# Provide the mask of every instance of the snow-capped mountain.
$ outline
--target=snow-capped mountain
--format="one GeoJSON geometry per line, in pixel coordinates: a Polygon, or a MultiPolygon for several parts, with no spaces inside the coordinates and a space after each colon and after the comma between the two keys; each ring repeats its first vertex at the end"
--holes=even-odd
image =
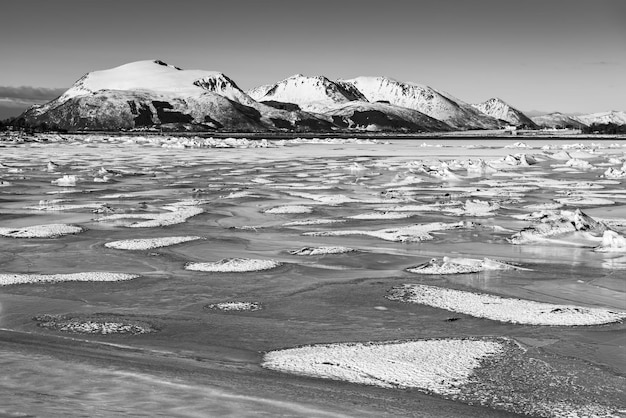
{"type": "Polygon", "coordinates": [[[558,113],[529,118],[518,110],[499,99],[491,99],[483,103],[470,105],[446,93],[427,86],[380,77],[363,77],[333,81],[323,76],[309,77],[298,74],[276,83],[258,87],[245,92],[228,76],[218,71],[184,70],[157,60],[145,60],[86,74],[59,97],[45,104],[33,106],[16,119],[16,124],[24,126],[76,130],[110,130],[160,127],[166,129],[238,131],[245,132],[288,131],[301,132],[368,131],[428,132],[476,129],[497,129],[509,124],[531,128],[537,127],[585,128],[587,124],[604,123],[626,124],[626,112],[609,112],[571,117],[558,113]]]}
{"type": "Polygon", "coordinates": [[[542,128],[563,129],[582,129],[587,127],[587,125],[567,115],[558,112],[554,112],[546,115],[538,116],[531,118],[533,122],[537,125],[542,128]]]}
{"type": "Polygon", "coordinates": [[[184,70],[157,60],[149,60],[130,63],[112,69],[88,73],[58,98],[42,106],[35,106],[24,113],[21,117],[27,125],[44,125],[65,129],[126,129],[168,124],[184,125],[186,129],[212,129],[247,131],[262,131],[283,129],[298,130],[312,130],[331,129],[332,124],[322,118],[302,112],[294,112],[275,109],[257,102],[246,94],[229,78],[221,72],[198,70],[184,70]]]}
{"type": "Polygon", "coordinates": [[[340,80],[336,83],[343,86],[351,85],[357,89],[371,102],[383,101],[394,105],[416,110],[436,119],[440,120],[457,129],[492,129],[500,127],[502,123],[495,119],[480,112],[469,105],[430,87],[413,83],[402,82],[386,77],[358,77],[353,79],[340,80]]]}
{"type": "Polygon", "coordinates": [[[345,103],[357,100],[367,101],[363,95],[355,88],[345,88],[323,76],[310,77],[299,74],[287,78],[271,86],[263,86],[253,89],[248,92],[255,100],[262,102],[270,102],[289,103],[298,105],[302,110],[316,112],[324,111],[328,107],[338,103],[345,103]]]}
{"type": "Polygon", "coordinates": [[[610,123],[618,125],[626,125],[626,112],[622,111],[611,111],[605,112],[581,115],[575,117],[575,119],[587,125],[596,124],[608,124],[610,123]]]}
{"type": "Polygon", "coordinates": [[[511,106],[499,98],[492,98],[484,102],[477,104],[472,104],[472,106],[488,116],[505,121],[512,125],[525,128],[536,129],[537,125],[532,120],[519,110],[511,106]]]}

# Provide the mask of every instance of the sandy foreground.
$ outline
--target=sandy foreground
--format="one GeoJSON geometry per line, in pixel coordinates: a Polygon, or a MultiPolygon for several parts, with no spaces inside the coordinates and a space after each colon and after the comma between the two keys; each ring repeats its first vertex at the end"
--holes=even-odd
{"type": "Polygon", "coordinates": [[[626,196],[622,172],[626,158],[626,144],[604,141],[574,143],[547,139],[520,144],[513,141],[351,140],[248,141],[244,140],[180,141],[173,138],[46,136],[47,142],[0,142],[0,360],[0,416],[139,416],[489,416],[624,416],[626,409],[626,340],[623,320],[626,310],[626,196]]]}

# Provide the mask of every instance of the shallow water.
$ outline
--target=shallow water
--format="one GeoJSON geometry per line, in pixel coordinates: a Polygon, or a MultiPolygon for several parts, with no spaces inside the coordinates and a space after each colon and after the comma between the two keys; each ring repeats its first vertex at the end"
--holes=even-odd
{"type": "MultiPolygon", "coordinates": [[[[598,191],[615,205],[580,207],[594,217],[626,220],[625,179],[605,183],[601,177],[609,157],[625,158],[626,144],[611,145],[614,141],[580,141],[595,153],[587,160],[601,169],[559,171],[550,155],[560,149],[542,150],[543,145],[562,147],[571,141],[526,141],[530,148],[508,148],[514,141],[483,140],[481,148],[466,140],[396,140],[389,143],[305,144],[249,149],[170,149],[131,143],[84,143],[84,139],[67,143],[17,144],[0,148],[0,163],[22,171],[0,167],[0,179],[12,184],[0,188],[0,227],[16,228],[41,224],[64,223],[85,227],[85,232],[53,239],[17,239],[0,237],[0,273],[64,273],[108,271],[140,274],[140,278],[128,282],[32,284],[0,287],[0,327],[53,339],[64,333],[38,328],[32,316],[49,313],[113,313],[156,323],[162,332],[138,336],[80,335],[76,338],[162,350],[215,363],[221,377],[203,375],[200,384],[191,367],[184,372],[147,365],[121,379],[124,366],[108,370],[107,362],[85,357],[85,376],[57,354],[24,342],[0,345],[3,368],[0,413],[45,416],[83,415],[243,416],[256,414],[296,416],[405,414],[418,408],[439,416],[502,414],[432,397],[332,383],[282,375],[259,368],[260,352],[306,344],[348,341],[499,335],[531,341],[553,338],[540,355],[572,355],[619,375],[626,373],[624,326],[558,328],[523,327],[464,316],[461,321],[447,322],[452,312],[388,301],[385,293],[396,284],[422,283],[554,303],[626,310],[625,253],[597,253],[590,248],[549,244],[511,245],[505,239],[531,223],[510,216],[532,212],[524,205],[550,203],[575,189],[572,184],[587,182],[604,186],[598,191]],[[488,257],[514,263],[533,271],[493,271],[460,275],[419,277],[404,270],[437,256],[479,258],[488,257]],[[404,219],[353,219],[348,217],[404,205],[422,205],[471,199],[500,201],[500,208],[485,216],[464,216],[442,211],[419,211],[404,219]],[[490,162],[517,152],[535,156],[539,163],[529,166],[498,165],[501,173],[480,175],[452,167],[457,178],[443,179],[412,170],[417,160],[435,166],[440,161],[483,159],[490,162]],[[354,230],[370,231],[436,222],[452,223],[462,220],[479,223],[480,227],[432,232],[433,240],[418,242],[392,242],[365,235],[311,236],[306,232],[354,230]],[[178,224],[157,228],[127,228],[136,219],[98,220],[110,214],[151,214],[167,212],[166,206],[190,200],[205,211],[178,224]],[[280,268],[250,273],[210,273],[184,270],[187,263],[236,258],[279,260],[280,268]],[[128,251],[105,248],[105,242],[169,236],[200,236],[204,239],[147,251],[128,251]],[[205,309],[205,305],[229,301],[260,302],[261,311],[228,313],[205,309]],[[288,252],[310,246],[343,246],[359,250],[351,253],[301,257],[288,252]],[[269,209],[287,205],[311,206],[311,213],[265,213],[269,209]],[[288,227],[285,223],[310,219],[338,219],[346,222],[288,227]],[[76,187],[59,187],[51,182],[66,175],[78,176],[76,187]],[[109,171],[110,182],[93,182],[102,166],[109,171]],[[43,210],[52,205],[77,205],[68,211],[43,210]],[[262,384],[250,386],[240,364],[262,384]],[[397,399],[393,407],[381,407],[380,400],[397,399]],[[418,184],[401,184],[407,176],[418,177],[418,184]],[[54,172],[45,171],[49,160],[60,165],[54,172]],[[497,192],[498,197],[483,197],[484,192],[497,192]],[[362,405],[357,414],[350,402],[362,405]]],[[[69,344],[69,352],[83,353],[83,348],[69,344]]]]}

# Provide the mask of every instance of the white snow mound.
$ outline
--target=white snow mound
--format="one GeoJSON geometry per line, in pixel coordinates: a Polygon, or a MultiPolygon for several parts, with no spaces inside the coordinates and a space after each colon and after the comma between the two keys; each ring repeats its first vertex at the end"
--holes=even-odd
{"type": "Polygon", "coordinates": [[[229,259],[223,259],[216,262],[196,263],[190,263],[185,266],[185,270],[211,272],[246,272],[268,270],[278,267],[283,264],[274,260],[255,259],[235,258],[231,258],[229,259]]]}
{"type": "Polygon", "coordinates": [[[498,296],[443,288],[418,284],[406,284],[402,286],[393,288],[387,298],[396,301],[421,304],[481,318],[510,323],[530,325],[559,326],[573,326],[598,325],[619,322],[626,318],[626,312],[617,312],[606,309],[544,303],[521,299],[505,298],[498,296]]]}
{"type": "Polygon", "coordinates": [[[306,256],[313,256],[331,254],[341,254],[355,251],[354,249],[346,247],[336,246],[322,246],[318,247],[306,247],[288,252],[293,255],[306,256]]]}
{"type": "Polygon", "coordinates": [[[487,258],[482,259],[456,258],[443,257],[441,260],[434,258],[427,262],[407,269],[407,271],[417,274],[439,275],[454,274],[475,273],[490,270],[529,270],[487,258]]]}
{"type": "Polygon", "coordinates": [[[202,237],[196,236],[176,236],[172,237],[151,238],[143,239],[133,239],[116,241],[105,243],[105,247],[124,250],[146,250],[164,247],[186,242],[203,239],[202,237]]]}
{"type": "Polygon", "coordinates": [[[347,343],[327,344],[301,347],[269,352],[265,354],[262,366],[277,371],[313,377],[391,388],[414,388],[439,394],[453,394],[458,392],[460,387],[468,381],[474,370],[480,366],[481,359],[501,353],[503,349],[502,343],[495,341],[463,339],[400,341],[383,342],[347,343]]]}
{"type": "Polygon", "coordinates": [[[84,272],[80,273],[60,274],[0,274],[0,286],[19,284],[43,283],[64,282],[108,282],[132,280],[140,276],[134,274],[103,272],[84,272]]]}
{"type": "Polygon", "coordinates": [[[77,234],[83,231],[82,227],[64,224],[48,224],[44,225],[37,225],[28,227],[16,228],[0,228],[0,236],[15,238],[52,238],[59,237],[64,235],[77,234]]]}

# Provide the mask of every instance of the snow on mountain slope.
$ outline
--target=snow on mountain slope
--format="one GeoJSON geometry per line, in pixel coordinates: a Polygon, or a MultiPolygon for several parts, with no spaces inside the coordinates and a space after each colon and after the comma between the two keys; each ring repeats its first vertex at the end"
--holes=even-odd
{"type": "Polygon", "coordinates": [[[300,131],[331,129],[332,123],[309,113],[275,109],[257,102],[241,90],[234,81],[222,73],[214,71],[192,70],[182,70],[158,60],[129,63],[112,69],[92,72],[84,76],[60,97],[44,105],[33,107],[22,115],[27,124],[44,125],[66,129],[130,129],[156,125],[173,124],[199,130],[212,129],[254,131],[285,129],[300,131]]]}
{"type": "Polygon", "coordinates": [[[263,85],[255,87],[246,91],[247,94],[255,100],[260,101],[261,98],[266,95],[268,91],[272,89],[275,85],[276,84],[265,84],[267,85],[263,85]]]}
{"type": "Polygon", "coordinates": [[[415,110],[383,103],[372,103],[361,101],[352,101],[344,104],[335,104],[329,107],[323,114],[331,117],[334,124],[345,129],[354,129],[372,131],[430,132],[448,131],[452,129],[443,122],[415,110]]]}
{"type": "Polygon", "coordinates": [[[297,104],[302,110],[314,112],[337,103],[346,103],[352,101],[359,100],[366,101],[365,97],[357,90],[353,88],[345,88],[339,85],[323,76],[309,77],[298,74],[281,81],[272,86],[261,97],[260,93],[262,93],[266,86],[254,89],[253,93],[257,100],[261,102],[267,101],[297,104]]]}
{"type": "Polygon", "coordinates": [[[359,77],[348,80],[340,80],[336,83],[344,87],[347,83],[357,88],[370,102],[385,101],[391,104],[416,110],[436,119],[440,120],[451,126],[461,129],[487,129],[496,128],[502,125],[495,119],[483,114],[465,103],[460,103],[436,90],[430,87],[412,83],[398,81],[384,77],[359,77]]]}
{"type": "Polygon", "coordinates": [[[196,80],[206,77],[216,77],[221,74],[215,71],[195,70],[182,70],[158,60],[145,60],[125,64],[111,69],[91,72],[81,78],[59,98],[60,103],[74,97],[88,95],[100,90],[145,91],[150,91],[162,93],[174,93],[189,96],[198,96],[203,93],[202,88],[194,84],[196,80]]]}
{"type": "Polygon", "coordinates": [[[567,128],[570,129],[581,129],[587,127],[587,125],[571,117],[564,114],[558,112],[554,112],[546,115],[538,116],[531,118],[533,122],[542,128],[563,129],[567,128]]]}
{"type": "Polygon", "coordinates": [[[587,125],[596,124],[605,124],[612,123],[618,125],[626,125],[626,112],[622,111],[611,111],[607,112],[603,112],[576,116],[575,119],[587,125]]]}
{"type": "Polygon", "coordinates": [[[487,115],[507,122],[516,126],[521,126],[529,128],[537,128],[537,125],[532,120],[517,109],[512,107],[501,99],[497,98],[492,98],[484,102],[477,104],[472,104],[472,106],[481,112],[487,115]]]}

